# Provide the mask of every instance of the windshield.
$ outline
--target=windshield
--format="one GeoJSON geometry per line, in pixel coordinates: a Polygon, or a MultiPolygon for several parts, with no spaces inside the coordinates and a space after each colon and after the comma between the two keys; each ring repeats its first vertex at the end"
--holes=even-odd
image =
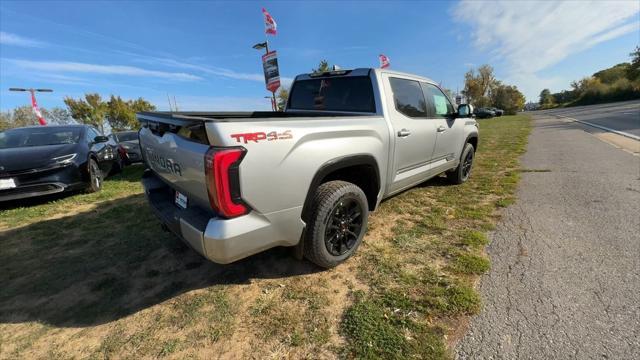
{"type": "Polygon", "coordinates": [[[79,142],[81,130],[81,127],[46,127],[23,128],[11,129],[0,132],[0,149],[14,148],[36,146],[40,146],[66,144],[74,144],[79,142]]]}
{"type": "Polygon", "coordinates": [[[368,76],[350,76],[346,77],[336,77],[295,81],[291,90],[289,110],[311,110],[334,111],[357,112],[366,112],[373,113],[376,111],[373,91],[371,80],[368,76]]]}
{"type": "Polygon", "coordinates": [[[115,134],[117,139],[119,142],[126,141],[134,141],[138,140],[138,133],[136,132],[124,132],[120,133],[117,133],[115,134]]]}

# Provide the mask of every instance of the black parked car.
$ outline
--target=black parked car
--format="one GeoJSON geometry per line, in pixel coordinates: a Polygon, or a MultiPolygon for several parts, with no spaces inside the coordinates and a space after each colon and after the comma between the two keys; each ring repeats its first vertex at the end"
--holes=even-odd
{"type": "Polygon", "coordinates": [[[487,108],[477,108],[474,112],[477,118],[481,119],[486,118],[491,118],[495,116],[497,114],[491,110],[487,108]]]}
{"type": "Polygon", "coordinates": [[[503,115],[504,114],[504,110],[493,107],[488,108],[488,109],[494,112],[496,117],[499,117],[503,115]]]}
{"type": "Polygon", "coordinates": [[[0,202],[79,189],[85,189],[91,192],[96,192],[101,190],[104,177],[111,172],[120,159],[118,155],[115,143],[111,143],[107,137],[102,135],[93,127],[86,125],[70,125],[66,126],[39,126],[10,129],[0,132],[0,202]]]}
{"type": "Polygon", "coordinates": [[[118,149],[121,156],[124,161],[127,165],[130,164],[143,161],[142,154],[139,143],[138,135],[138,131],[123,131],[119,132],[115,132],[108,136],[111,139],[115,141],[119,145],[118,149]]]}

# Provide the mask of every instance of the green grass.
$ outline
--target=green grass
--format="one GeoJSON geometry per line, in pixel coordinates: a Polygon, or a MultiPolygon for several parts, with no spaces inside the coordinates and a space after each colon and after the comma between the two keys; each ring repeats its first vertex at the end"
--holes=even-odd
{"type": "Polygon", "coordinates": [[[459,253],[455,258],[451,267],[452,270],[460,273],[467,274],[482,274],[490,269],[490,264],[489,260],[481,256],[473,254],[465,253],[459,253]]]}
{"type": "Polygon", "coordinates": [[[368,284],[370,291],[353,293],[353,305],[347,309],[340,326],[347,342],[344,352],[345,356],[357,358],[390,358],[394,359],[419,358],[437,359],[450,357],[444,335],[455,332],[456,319],[475,314],[481,309],[481,299],[473,287],[474,279],[491,268],[489,261],[484,254],[484,246],[489,243],[485,232],[493,228],[499,216],[497,209],[508,205],[514,201],[514,193],[520,176],[519,157],[524,151],[530,126],[527,116],[505,116],[500,118],[480,121],[480,142],[471,179],[461,186],[448,186],[442,178],[429,181],[425,187],[417,187],[383,203],[372,221],[372,228],[387,226],[388,217],[400,215],[400,219],[396,220],[389,237],[370,245],[366,241],[361,250],[363,263],[359,268],[361,278],[368,284]]]}
{"type": "MultiPolygon", "coordinates": [[[[224,287],[211,284],[208,275],[213,268],[171,234],[162,231],[145,201],[140,183],[142,166],[131,166],[119,175],[107,178],[101,192],[93,194],[73,194],[52,200],[48,198],[29,201],[29,206],[5,209],[0,214],[0,244],[0,281],[3,285],[0,294],[0,332],[14,334],[11,339],[2,341],[12,347],[11,357],[21,357],[43,339],[55,339],[68,328],[83,327],[89,330],[85,335],[89,340],[103,323],[113,324],[110,331],[102,337],[96,348],[84,350],[85,357],[107,358],[125,354],[153,357],[169,355],[195,343],[213,343],[233,332],[234,311],[224,287]],[[160,334],[169,335],[180,332],[193,343],[182,344],[179,337],[158,341],[155,337],[160,334]],[[31,325],[18,332],[11,330],[10,324],[17,321],[31,325]],[[149,319],[138,311],[159,305],[149,319]],[[184,292],[205,287],[194,294],[184,292]],[[136,315],[143,319],[133,320],[128,317],[136,315]]],[[[64,350],[56,349],[64,357],[71,357],[64,350]]],[[[1,346],[0,358],[6,356],[1,346]]]]}
{"type": "Polygon", "coordinates": [[[68,196],[64,195],[57,200],[49,201],[45,201],[37,198],[26,201],[27,206],[6,210],[0,211],[0,226],[5,226],[11,228],[30,223],[35,219],[64,214],[72,211],[78,206],[94,204],[94,203],[112,200],[128,196],[132,194],[140,194],[142,190],[140,182],[140,178],[143,171],[143,166],[133,166],[127,168],[123,173],[107,178],[101,191],[97,193],[85,193],[79,192],[73,196],[68,196]]]}

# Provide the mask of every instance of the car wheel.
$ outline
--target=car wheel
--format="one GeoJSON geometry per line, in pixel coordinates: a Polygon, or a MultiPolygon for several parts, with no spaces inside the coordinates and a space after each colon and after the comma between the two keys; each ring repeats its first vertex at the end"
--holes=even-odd
{"type": "Polygon", "coordinates": [[[454,184],[461,184],[467,181],[470,178],[474,157],[475,159],[475,150],[472,144],[466,143],[461,156],[460,162],[457,168],[449,172],[447,172],[447,176],[450,182],[454,184]]]}
{"type": "Polygon", "coordinates": [[[97,192],[101,190],[102,186],[103,179],[103,175],[97,163],[94,159],[90,159],[88,163],[89,185],[88,183],[87,191],[91,193],[97,192]]]}
{"type": "Polygon", "coordinates": [[[368,204],[366,196],[362,190],[354,184],[343,181],[330,181],[319,186],[314,195],[310,218],[304,238],[304,254],[307,259],[319,266],[326,268],[334,267],[349,258],[356,250],[362,241],[367,228],[368,212],[368,204]]]}

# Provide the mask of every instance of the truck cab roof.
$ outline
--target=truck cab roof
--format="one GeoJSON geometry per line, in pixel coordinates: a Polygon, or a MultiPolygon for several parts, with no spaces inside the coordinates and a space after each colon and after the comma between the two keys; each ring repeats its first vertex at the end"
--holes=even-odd
{"type": "Polygon", "coordinates": [[[302,74],[295,77],[295,81],[308,80],[318,78],[342,76],[367,76],[371,75],[371,72],[379,73],[383,73],[401,76],[404,77],[413,78],[417,80],[428,82],[434,84],[438,84],[430,78],[393,70],[376,68],[357,68],[355,69],[341,69],[329,71],[321,73],[314,73],[302,74]]]}

